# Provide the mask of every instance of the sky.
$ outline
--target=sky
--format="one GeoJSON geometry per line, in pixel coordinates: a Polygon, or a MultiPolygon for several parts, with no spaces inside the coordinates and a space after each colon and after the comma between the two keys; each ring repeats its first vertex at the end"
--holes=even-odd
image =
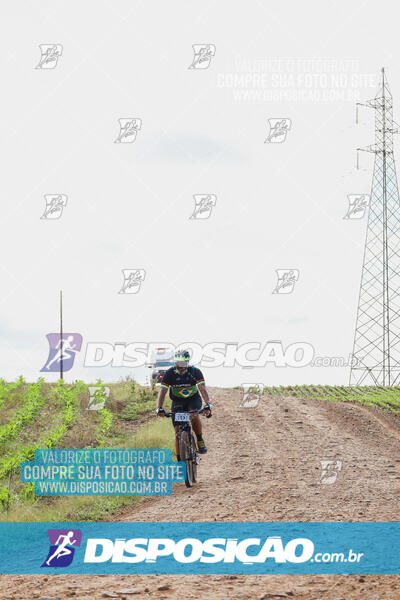
{"type": "Polygon", "coordinates": [[[2,1],[0,146],[2,157],[0,234],[0,376],[8,380],[17,378],[57,380],[58,372],[42,371],[50,356],[47,334],[59,332],[59,290],[63,290],[64,333],[81,334],[81,349],[74,348],[65,380],[114,381],[129,375],[144,383],[150,372],[148,366],[85,366],[89,350],[99,343],[112,354],[115,344],[195,344],[201,348],[214,343],[236,345],[252,344],[272,348],[269,363],[254,367],[250,351],[247,365],[230,360],[200,366],[209,385],[234,386],[248,382],[269,385],[289,385],[306,383],[347,385],[349,376],[348,358],[352,350],[367,217],[346,220],[350,196],[370,193],[374,157],[361,151],[358,170],[356,149],[374,142],[374,112],[361,106],[356,124],[356,103],[375,97],[383,65],[394,99],[394,120],[400,98],[400,79],[395,59],[397,36],[396,3],[350,2],[205,1],[142,2],[124,1],[2,1]],[[288,293],[277,293],[278,273],[293,271],[295,281],[288,293]],[[292,358],[295,348],[310,350],[320,366],[292,358]],[[136,136],[120,137],[126,120],[136,125],[136,136]],[[209,208],[202,213],[194,211],[196,201],[209,197],[209,208]],[[62,205],[48,216],[44,208],[57,197],[62,205]],[[140,281],[131,289],[123,286],[131,271],[140,281]],[[55,59],[44,62],[48,45],[55,59]]]}

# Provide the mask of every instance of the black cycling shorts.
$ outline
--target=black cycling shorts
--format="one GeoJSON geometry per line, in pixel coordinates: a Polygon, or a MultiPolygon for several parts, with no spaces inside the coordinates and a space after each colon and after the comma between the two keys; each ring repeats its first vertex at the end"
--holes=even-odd
{"type": "Polygon", "coordinates": [[[175,427],[174,413],[178,412],[185,412],[191,410],[200,410],[202,406],[202,401],[200,396],[201,395],[197,394],[187,399],[172,399],[171,409],[172,417],[172,422],[175,427]]]}

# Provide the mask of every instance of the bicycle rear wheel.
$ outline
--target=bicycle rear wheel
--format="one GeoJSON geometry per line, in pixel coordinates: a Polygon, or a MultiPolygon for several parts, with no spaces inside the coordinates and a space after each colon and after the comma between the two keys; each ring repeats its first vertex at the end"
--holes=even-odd
{"type": "Polygon", "coordinates": [[[180,437],[180,454],[181,460],[185,461],[186,465],[186,472],[185,483],[187,487],[192,487],[193,483],[193,467],[191,447],[189,436],[189,433],[186,431],[182,431],[180,437]]]}

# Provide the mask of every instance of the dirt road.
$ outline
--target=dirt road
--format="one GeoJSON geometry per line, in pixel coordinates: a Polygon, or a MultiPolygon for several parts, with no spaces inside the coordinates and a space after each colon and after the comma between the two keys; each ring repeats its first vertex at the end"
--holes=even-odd
{"type": "MultiPolygon", "coordinates": [[[[239,409],[240,392],[235,390],[210,389],[215,409],[213,419],[205,422],[205,437],[209,450],[200,467],[200,481],[191,491],[178,484],[170,497],[147,498],[140,504],[125,509],[114,516],[114,520],[131,521],[368,521],[400,521],[400,426],[376,411],[353,405],[291,398],[283,399],[265,399],[255,408],[239,409]],[[319,484],[321,469],[320,460],[341,460],[342,468],[332,485],[319,484]]],[[[333,600],[400,599],[400,576],[198,576],[58,576],[0,576],[0,599],[26,600],[33,598],[70,598],[99,599],[115,591],[115,597],[226,599],[298,598],[304,600],[333,600]],[[137,594],[117,593],[126,588],[136,588],[137,594]]]]}

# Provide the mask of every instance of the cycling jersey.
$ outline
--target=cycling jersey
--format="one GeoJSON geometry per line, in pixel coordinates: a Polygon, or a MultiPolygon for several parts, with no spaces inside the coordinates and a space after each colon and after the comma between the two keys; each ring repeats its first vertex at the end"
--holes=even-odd
{"type": "Polygon", "coordinates": [[[197,396],[199,397],[198,386],[204,384],[204,378],[202,373],[198,368],[189,366],[183,374],[180,374],[176,368],[172,367],[166,371],[161,382],[161,386],[169,391],[170,398],[173,400],[180,400],[197,396]]]}
{"type": "Polygon", "coordinates": [[[191,410],[198,411],[202,408],[202,400],[199,394],[195,394],[187,399],[173,399],[171,404],[172,422],[174,426],[178,423],[175,422],[175,413],[180,412],[193,411],[191,410]]]}

